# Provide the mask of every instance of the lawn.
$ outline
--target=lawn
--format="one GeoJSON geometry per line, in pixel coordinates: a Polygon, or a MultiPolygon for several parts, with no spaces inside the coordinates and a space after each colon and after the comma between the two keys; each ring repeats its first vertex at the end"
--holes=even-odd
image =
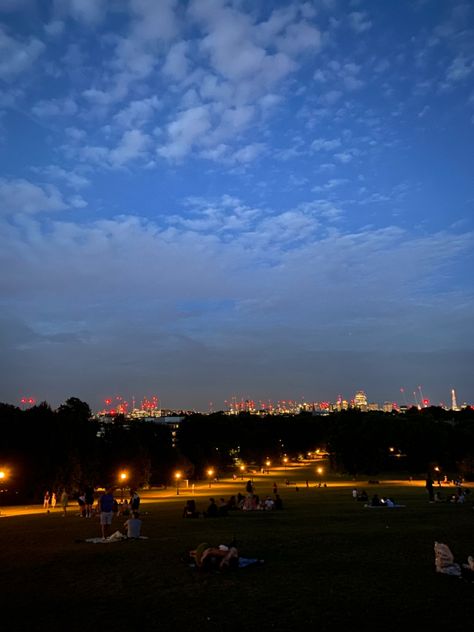
{"type": "MultiPolygon", "coordinates": [[[[77,542],[99,534],[98,521],[79,518],[74,510],[64,519],[58,514],[22,516],[1,519],[2,623],[12,620],[11,630],[83,629],[91,625],[116,632],[123,630],[270,630],[291,631],[304,626],[310,629],[394,630],[412,624],[424,630],[470,630],[473,612],[474,584],[434,573],[434,540],[448,543],[460,563],[474,552],[472,496],[466,505],[429,504],[423,487],[365,486],[368,492],[393,495],[406,508],[393,510],[369,510],[351,499],[351,482],[347,486],[309,487],[279,486],[285,509],[281,512],[232,512],[228,518],[184,520],[181,514],[186,494],[143,505],[143,533],[150,539],[106,545],[77,542]],[[225,543],[235,538],[242,556],[263,558],[266,564],[224,573],[201,574],[180,560],[182,554],[202,541],[225,543]]],[[[244,491],[244,483],[238,480],[221,489],[205,490],[197,505],[204,509],[208,495],[228,495],[227,490],[244,491]]],[[[273,476],[256,482],[260,494],[270,493],[273,476]]],[[[120,528],[123,521],[117,521],[113,528],[120,528]]]]}

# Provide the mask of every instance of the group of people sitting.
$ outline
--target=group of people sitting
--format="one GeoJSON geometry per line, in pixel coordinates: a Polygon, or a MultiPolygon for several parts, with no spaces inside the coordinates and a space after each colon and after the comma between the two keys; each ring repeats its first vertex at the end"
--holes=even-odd
{"type": "Polygon", "coordinates": [[[261,500],[258,495],[253,493],[247,493],[245,496],[239,493],[237,496],[233,495],[227,501],[223,498],[220,498],[218,504],[214,498],[209,498],[209,504],[206,510],[201,512],[197,509],[195,500],[191,499],[187,500],[183,509],[183,518],[197,518],[202,517],[211,518],[228,516],[229,511],[237,510],[248,511],[261,510],[259,511],[283,510],[283,503],[279,494],[274,494],[274,498],[267,496],[261,500]]]}
{"type": "Polygon", "coordinates": [[[469,489],[465,489],[460,487],[458,487],[455,494],[449,494],[446,499],[440,491],[436,491],[434,494],[434,502],[449,502],[455,504],[464,504],[466,501],[466,495],[471,492],[469,489]]]}

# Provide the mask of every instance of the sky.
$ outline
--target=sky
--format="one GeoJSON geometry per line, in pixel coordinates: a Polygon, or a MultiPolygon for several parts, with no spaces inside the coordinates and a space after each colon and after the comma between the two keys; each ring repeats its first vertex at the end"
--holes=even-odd
{"type": "Polygon", "coordinates": [[[220,409],[230,398],[332,400],[365,390],[370,401],[401,401],[400,388],[410,395],[420,386],[432,403],[449,402],[451,388],[456,388],[459,401],[473,401],[474,91],[474,4],[455,0],[318,0],[277,2],[268,0],[0,0],[0,215],[2,242],[0,253],[0,400],[15,404],[25,395],[57,405],[73,395],[99,409],[106,397],[158,396],[165,408],[220,409]]]}

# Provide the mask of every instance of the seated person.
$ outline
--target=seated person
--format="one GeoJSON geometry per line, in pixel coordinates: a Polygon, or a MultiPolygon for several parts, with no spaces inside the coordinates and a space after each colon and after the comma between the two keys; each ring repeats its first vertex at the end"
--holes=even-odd
{"type": "Polygon", "coordinates": [[[208,517],[217,517],[218,515],[218,508],[214,498],[209,498],[210,503],[206,512],[205,511],[205,516],[208,517]]]}
{"type": "Polygon", "coordinates": [[[359,501],[367,502],[368,500],[368,496],[366,491],[364,490],[362,490],[358,496],[357,499],[359,501]]]}
{"type": "Polygon", "coordinates": [[[140,534],[142,522],[139,518],[139,513],[135,511],[131,513],[131,517],[124,523],[124,526],[127,530],[127,538],[132,539],[140,539],[140,534]]]}
{"type": "Polygon", "coordinates": [[[279,494],[276,494],[275,496],[274,505],[274,509],[277,510],[281,510],[283,509],[283,505],[282,500],[279,494]]]}
{"type": "Polygon", "coordinates": [[[371,506],[373,507],[377,506],[381,506],[381,502],[378,496],[378,494],[374,494],[371,501],[371,506]]]}
{"type": "Polygon", "coordinates": [[[273,510],[275,504],[273,500],[270,496],[267,496],[264,502],[264,510],[269,511],[269,510],[273,510]]]}
{"type": "Polygon", "coordinates": [[[224,545],[220,545],[217,547],[213,547],[205,542],[199,545],[196,549],[190,552],[190,556],[195,560],[196,566],[202,570],[210,570],[215,569],[222,570],[233,567],[237,567],[239,558],[238,550],[234,546],[229,547],[224,545]]]}
{"type": "Polygon", "coordinates": [[[222,517],[226,517],[228,514],[228,510],[229,508],[227,503],[224,498],[220,498],[219,502],[218,511],[218,516],[222,517]]]}
{"type": "Polygon", "coordinates": [[[196,518],[200,515],[199,514],[196,509],[195,499],[189,499],[188,501],[187,499],[185,506],[183,510],[183,517],[186,518],[196,518]]]}

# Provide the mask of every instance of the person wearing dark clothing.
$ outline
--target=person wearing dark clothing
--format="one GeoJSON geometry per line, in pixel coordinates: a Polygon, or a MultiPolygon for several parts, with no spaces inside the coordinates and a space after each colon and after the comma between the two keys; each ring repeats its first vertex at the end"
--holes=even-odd
{"type": "Polygon", "coordinates": [[[426,479],[426,483],[425,486],[427,490],[429,497],[429,502],[434,502],[434,497],[433,482],[432,478],[430,474],[428,474],[426,479]]]}
{"type": "Polygon", "coordinates": [[[248,480],[247,484],[246,485],[246,492],[250,494],[252,494],[254,490],[254,486],[251,480],[248,480]]]}
{"type": "Polygon", "coordinates": [[[283,509],[283,505],[282,500],[279,494],[276,494],[275,496],[274,505],[274,509],[277,510],[281,510],[283,509]]]}
{"type": "Polygon", "coordinates": [[[205,514],[207,518],[208,517],[217,517],[218,515],[218,508],[217,506],[214,498],[210,498],[210,503],[207,510],[205,514]]]}
{"type": "Polygon", "coordinates": [[[133,513],[133,511],[137,511],[139,510],[140,502],[140,497],[136,491],[135,489],[132,493],[130,500],[130,508],[133,513]]]}
{"type": "Polygon", "coordinates": [[[200,515],[199,514],[196,510],[196,506],[194,498],[189,500],[187,500],[183,511],[183,517],[186,518],[196,518],[200,515]]]}

